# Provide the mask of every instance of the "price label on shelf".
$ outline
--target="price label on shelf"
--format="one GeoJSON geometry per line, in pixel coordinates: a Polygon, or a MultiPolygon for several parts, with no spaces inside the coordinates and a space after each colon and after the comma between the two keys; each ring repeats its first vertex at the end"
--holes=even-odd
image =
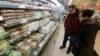
{"type": "Polygon", "coordinates": [[[37,9],[37,7],[35,6],[32,7],[35,9],[37,9]]]}
{"type": "Polygon", "coordinates": [[[23,4],[21,4],[17,7],[20,8],[25,8],[25,5],[23,4]]]}
{"type": "Polygon", "coordinates": [[[35,50],[34,53],[36,56],[38,54],[35,50]]]}
{"type": "Polygon", "coordinates": [[[42,47],[44,45],[41,43],[40,42],[39,47],[42,47]]]}
{"type": "Polygon", "coordinates": [[[27,21],[27,19],[23,19],[21,23],[26,23],[27,21]]]}
{"type": "Polygon", "coordinates": [[[4,20],[3,16],[0,16],[0,21],[4,20]]]}
{"type": "Polygon", "coordinates": [[[42,43],[43,44],[45,44],[44,40],[42,43]]]}
{"type": "Polygon", "coordinates": [[[32,33],[30,31],[26,33],[29,35],[32,33]]]}
{"type": "Polygon", "coordinates": [[[47,38],[46,36],[45,40],[49,39],[47,38]]]}
{"type": "Polygon", "coordinates": [[[25,38],[27,35],[28,34],[25,34],[25,38]]]}
{"type": "Polygon", "coordinates": [[[12,42],[14,41],[10,40],[9,39],[10,43],[14,43],[12,42]]]}
{"type": "Polygon", "coordinates": [[[0,28],[0,33],[4,32],[4,29],[1,25],[0,28]]]}

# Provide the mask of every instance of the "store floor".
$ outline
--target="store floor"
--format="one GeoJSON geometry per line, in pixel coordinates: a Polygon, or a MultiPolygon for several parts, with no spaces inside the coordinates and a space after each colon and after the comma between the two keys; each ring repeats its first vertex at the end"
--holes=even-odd
{"type": "Polygon", "coordinates": [[[100,56],[100,31],[98,31],[96,38],[96,39],[95,43],[96,41],[95,45],[95,49],[99,56],[100,56]]]}
{"type": "Polygon", "coordinates": [[[52,54],[51,56],[74,56],[71,54],[66,54],[67,47],[68,47],[69,42],[68,40],[66,48],[62,49],[62,50],[58,48],[62,45],[62,43],[64,35],[64,29],[63,24],[60,24],[59,31],[58,30],[59,34],[58,32],[58,37],[57,37],[55,45],[53,49],[52,54]]]}
{"type": "MultiPolygon", "coordinates": [[[[58,36],[56,40],[56,43],[53,49],[51,56],[73,56],[72,53],[68,54],[66,54],[67,47],[68,47],[69,42],[68,40],[67,45],[65,49],[60,50],[59,48],[62,44],[64,33],[64,28],[62,23],[61,23],[59,28],[59,32],[58,36]]],[[[95,47],[95,49],[100,56],[100,30],[97,35],[95,47]]]]}

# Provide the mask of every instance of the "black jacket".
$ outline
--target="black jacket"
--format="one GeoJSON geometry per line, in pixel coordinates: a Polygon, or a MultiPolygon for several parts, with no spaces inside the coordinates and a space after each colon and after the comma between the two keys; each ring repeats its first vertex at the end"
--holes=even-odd
{"type": "Polygon", "coordinates": [[[79,31],[76,35],[78,39],[82,42],[82,46],[80,47],[78,52],[78,56],[92,56],[92,55],[94,48],[95,41],[97,32],[99,29],[99,25],[94,21],[96,20],[88,19],[87,20],[83,20],[81,24],[81,27],[79,31]]]}

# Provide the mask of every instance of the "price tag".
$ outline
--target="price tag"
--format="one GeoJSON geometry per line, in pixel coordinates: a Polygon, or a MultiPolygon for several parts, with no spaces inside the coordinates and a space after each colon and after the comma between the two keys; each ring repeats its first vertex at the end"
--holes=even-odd
{"type": "Polygon", "coordinates": [[[3,16],[0,16],[0,21],[4,20],[3,16]]]}
{"type": "Polygon", "coordinates": [[[46,36],[45,40],[49,39],[47,38],[46,36]]]}
{"type": "MultiPolygon", "coordinates": [[[[0,33],[4,32],[4,29],[1,25],[0,28],[0,33]]],[[[2,35],[2,34],[1,33],[1,35],[2,35]]]]}
{"type": "Polygon", "coordinates": [[[43,40],[42,44],[46,43],[44,42],[43,40]]]}
{"type": "Polygon", "coordinates": [[[26,33],[29,35],[32,33],[30,31],[26,33]]]}
{"type": "Polygon", "coordinates": [[[35,9],[38,7],[34,6],[32,7],[35,9]]]}
{"type": "Polygon", "coordinates": [[[25,38],[27,35],[28,34],[25,34],[25,38]]]}
{"type": "Polygon", "coordinates": [[[25,5],[23,4],[21,4],[17,7],[20,8],[25,8],[25,5]]]}
{"type": "Polygon", "coordinates": [[[41,43],[40,42],[39,47],[42,47],[44,45],[41,43]]]}
{"type": "Polygon", "coordinates": [[[21,23],[26,23],[27,21],[27,19],[23,19],[21,23]]]}
{"type": "Polygon", "coordinates": [[[10,40],[9,39],[10,43],[14,43],[12,42],[14,41],[10,40]]]}
{"type": "Polygon", "coordinates": [[[36,56],[38,54],[35,50],[34,53],[36,56]]]}

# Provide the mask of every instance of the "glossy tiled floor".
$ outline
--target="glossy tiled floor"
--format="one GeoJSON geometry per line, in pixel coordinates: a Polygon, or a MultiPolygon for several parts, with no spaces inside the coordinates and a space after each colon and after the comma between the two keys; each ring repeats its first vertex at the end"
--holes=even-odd
{"type": "MultiPolygon", "coordinates": [[[[60,24],[59,31],[59,35],[56,40],[56,44],[55,45],[51,56],[73,56],[72,53],[68,54],[66,54],[66,52],[69,42],[67,42],[67,45],[65,49],[60,50],[59,47],[61,46],[63,39],[64,33],[64,29],[63,24],[60,24]]],[[[100,56],[100,30],[97,35],[95,47],[95,49],[99,55],[100,56]]]]}

